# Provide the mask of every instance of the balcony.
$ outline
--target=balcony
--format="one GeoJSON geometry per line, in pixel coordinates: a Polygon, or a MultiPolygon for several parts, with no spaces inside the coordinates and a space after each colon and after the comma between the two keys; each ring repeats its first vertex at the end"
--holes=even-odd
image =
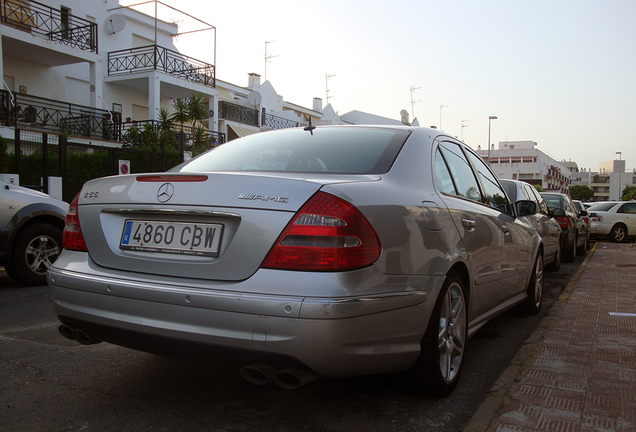
{"type": "Polygon", "coordinates": [[[259,127],[259,111],[257,110],[245,107],[229,102],[223,101],[219,101],[218,106],[219,114],[219,118],[226,120],[234,121],[245,124],[259,127]]]}
{"type": "Polygon", "coordinates": [[[292,128],[301,126],[300,122],[290,120],[269,114],[265,114],[263,121],[263,127],[275,130],[277,129],[292,128]]]}
{"type": "Polygon", "coordinates": [[[111,140],[117,140],[119,136],[120,119],[117,112],[112,114],[118,117],[112,119],[109,111],[30,95],[12,94],[5,90],[0,90],[0,124],[5,126],[48,132],[111,140]]]}
{"type": "Polygon", "coordinates": [[[117,76],[154,71],[158,71],[196,83],[215,88],[215,66],[192,58],[175,51],[156,45],[147,46],[116,51],[108,52],[108,76],[117,76]]]}
{"type": "Polygon", "coordinates": [[[55,9],[32,0],[27,2],[20,0],[0,0],[0,19],[3,24],[24,31],[42,38],[94,53],[98,54],[97,25],[85,19],[72,15],[65,9],[55,9]]]}
{"type": "MultiPolygon", "coordinates": [[[[158,134],[160,129],[158,122],[154,120],[131,122],[122,122],[119,113],[109,111],[30,95],[12,94],[5,90],[0,90],[0,125],[19,129],[115,141],[126,143],[138,135],[133,129],[140,132],[147,131],[158,134]]],[[[197,136],[196,132],[191,126],[183,125],[174,125],[172,129],[173,135],[177,138],[182,135],[186,147],[192,146],[197,140],[213,145],[225,143],[225,135],[221,133],[207,130],[201,136],[197,136]]]]}

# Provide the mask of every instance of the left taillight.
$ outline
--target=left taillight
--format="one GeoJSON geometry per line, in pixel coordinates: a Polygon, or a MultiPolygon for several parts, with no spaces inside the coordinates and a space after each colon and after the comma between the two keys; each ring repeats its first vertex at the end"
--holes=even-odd
{"type": "Polygon", "coordinates": [[[369,222],[355,206],[333,195],[322,192],[318,192],[300,209],[281,234],[265,259],[261,266],[265,268],[306,271],[338,271],[351,270],[371,265],[380,257],[381,251],[380,241],[375,231],[369,222]]]}
{"type": "Polygon", "coordinates": [[[79,192],[70,204],[69,209],[66,216],[63,234],[63,247],[67,249],[87,252],[87,248],[84,240],[79,221],[78,206],[79,196],[79,192]]]}

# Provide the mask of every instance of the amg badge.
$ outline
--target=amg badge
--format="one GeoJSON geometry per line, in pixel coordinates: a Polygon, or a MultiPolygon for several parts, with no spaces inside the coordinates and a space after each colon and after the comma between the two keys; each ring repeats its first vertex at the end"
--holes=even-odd
{"type": "Polygon", "coordinates": [[[287,197],[273,196],[264,195],[258,194],[242,194],[237,198],[245,200],[259,200],[267,202],[268,201],[272,201],[280,203],[287,203],[289,199],[287,197]]]}

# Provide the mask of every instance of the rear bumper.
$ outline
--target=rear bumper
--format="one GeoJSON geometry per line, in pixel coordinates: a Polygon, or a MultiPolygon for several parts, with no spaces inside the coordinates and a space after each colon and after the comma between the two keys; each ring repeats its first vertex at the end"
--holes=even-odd
{"type": "MultiPolygon", "coordinates": [[[[79,271],[75,262],[75,269],[54,267],[49,273],[49,283],[56,314],[65,323],[82,323],[99,329],[99,338],[109,342],[119,343],[115,333],[127,332],[136,336],[123,345],[143,350],[147,339],[169,340],[232,349],[263,357],[274,355],[292,358],[324,376],[345,376],[395,372],[408,369],[419,356],[421,339],[426,329],[443,277],[419,277],[417,282],[426,285],[426,290],[409,290],[405,284],[402,291],[362,296],[322,297],[252,294],[233,290],[225,290],[137,280],[79,271]]],[[[413,283],[413,278],[402,277],[388,280],[395,288],[397,281],[413,283]]],[[[297,293],[303,291],[302,281],[298,281],[297,293]]]]}

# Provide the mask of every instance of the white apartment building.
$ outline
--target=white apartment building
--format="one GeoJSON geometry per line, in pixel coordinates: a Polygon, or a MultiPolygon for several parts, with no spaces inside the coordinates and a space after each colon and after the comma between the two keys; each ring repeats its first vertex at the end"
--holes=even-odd
{"type": "Polygon", "coordinates": [[[161,2],[140,2],[136,9],[121,6],[118,0],[4,0],[0,15],[0,70],[3,81],[0,96],[0,136],[12,139],[15,127],[59,133],[64,129],[72,135],[103,141],[103,145],[117,145],[125,125],[157,119],[160,107],[172,112],[174,100],[201,94],[208,103],[209,117],[202,122],[211,134],[218,134],[217,143],[263,130],[297,126],[305,124],[334,124],[359,123],[386,124],[402,122],[356,111],[341,116],[329,105],[323,108],[321,98],[315,98],[311,109],[285,101],[269,81],[261,83],[259,74],[249,74],[247,87],[216,80],[216,64],[192,57],[177,49],[174,42],[183,27],[192,30],[189,22],[195,21],[197,37],[209,39],[205,56],[216,59],[216,29],[212,25],[161,2]]]}
{"type": "Polygon", "coordinates": [[[483,159],[488,162],[491,168],[499,178],[519,180],[535,185],[539,185],[545,190],[557,190],[568,194],[571,179],[570,170],[565,166],[537,148],[537,143],[532,141],[507,141],[499,143],[498,149],[483,150],[479,147],[478,152],[483,159]]]}
{"type": "Polygon", "coordinates": [[[573,174],[573,185],[584,185],[590,187],[594,192],[594,196],[591,200],[595,202],[599,201],[619,200],[622,193],[626,186],[636,186],[636,170],[629,172],[625,172],[625,160],[615,160],[599,163],[599,172],[593,172],[590,170],[582,170],[573,174]]]}

